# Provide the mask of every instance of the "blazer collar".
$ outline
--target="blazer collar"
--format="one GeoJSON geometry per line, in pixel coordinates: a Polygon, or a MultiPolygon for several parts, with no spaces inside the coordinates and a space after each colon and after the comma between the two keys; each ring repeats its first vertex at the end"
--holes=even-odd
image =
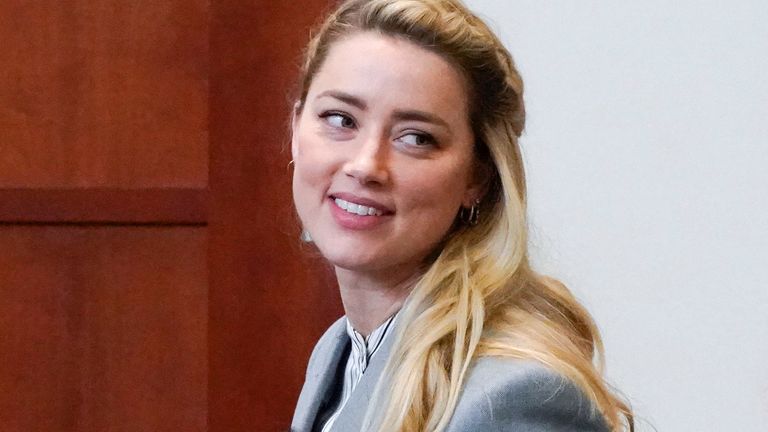
{"type": "Polygon", "coordinates": [[[339,414],[331,430],[333,432],[361,431],[363,426],[363,421],[375,388],[381,376],[391,352],[394,341],[397,335],[398,329],[399,314],[394,319],[388,332],[378,349],[371,359],[369,364],[346,404],[339,414]]]}
{"type": "Polygon", "coordinates": [[[333,383],[335,372],[343,354],[350,342],[346,330],[346,318],[342,317],[333,324],[320,339],[308,366],[305,383],[298,400],[294,418],[292,422],[292,431],[311,432],[312,428],[321,405],[329,395],[329,391],[333,383]]]}

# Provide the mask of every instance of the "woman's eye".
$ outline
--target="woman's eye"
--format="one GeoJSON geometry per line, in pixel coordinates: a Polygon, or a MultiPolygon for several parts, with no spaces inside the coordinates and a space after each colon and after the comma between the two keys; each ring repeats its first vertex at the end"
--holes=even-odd
{"type": "Polygon", "coordinates": [[[336,128],[354,128],[355,124],[354,120],[350,117],[346,115],[339,113],[329,113],[321,115],[329,125],[336,128]]]}
{"type": "Polygon", "coordinates": [[[410,133],[402,136],[399,140],[405,144],[417,147],[421,147],[435,144],[435,141],[433,137],[427,134],[414,133],[410,133]]]}

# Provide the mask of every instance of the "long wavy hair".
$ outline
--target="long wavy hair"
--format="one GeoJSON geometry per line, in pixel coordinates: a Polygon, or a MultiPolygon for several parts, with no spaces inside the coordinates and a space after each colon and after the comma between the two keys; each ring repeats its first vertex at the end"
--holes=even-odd
{"type": "Polygon", "coordinates": [[[366,417],[370,430],[415,432],[444,430],[454,411],[469,365],[478,356],[498,356],[537,361],[573,381],[592,400],[613,431],[634,430],[631,411],[607,386],[602,376],[603,350],[600,335],[590,315],[562,283],[534,272],[528,261],[525,172],[518,141],[525,124],[522,80],[508,51],[486,24],[457,0],[350,0],[342,2],[316,30],[306,49],[300,71],[297,110],[301,110],[312,81],[334,43],[355,33],[370,32],[405,39],[441,56],[463,73],[469,85],[471,123],[475,139],[475,156],[489,174],[487,192],[480,205],[480,216],[477,225],[457,224],[430,259],[399,314],[400,325],[393,350],[384,371],[384,381],[398,392],[378,391],[366,417]]]}

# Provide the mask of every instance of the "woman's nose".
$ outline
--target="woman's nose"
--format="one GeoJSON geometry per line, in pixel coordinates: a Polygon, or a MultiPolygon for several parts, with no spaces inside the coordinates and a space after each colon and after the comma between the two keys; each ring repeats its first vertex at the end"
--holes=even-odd
{"type": "Polygon", "coordinates": [[[361,184],[368,185],[381,184],[385,184],[389,181],[388,152],[388,143],[385,139],[372,137],[361,143],[357,150],[344,165],[343,170],[346,175],[355,179],[361,184]]]}

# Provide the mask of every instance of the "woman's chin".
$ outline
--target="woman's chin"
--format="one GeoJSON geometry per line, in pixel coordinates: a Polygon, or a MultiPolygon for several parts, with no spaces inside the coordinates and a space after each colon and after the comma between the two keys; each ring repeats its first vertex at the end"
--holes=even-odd
{"type": "Polygon", "coordinates": [[[364,273],[369,272],[374,272],[381,269],[381,263],[374,259],[372,260],[364,258],[366,257],[354,256],[332,256],[334,257],[325,256],[329,263],[338,269],[342,269],[347,271],[364,273]]]}
{"type": "Polygon", "coordinates": [[[338,270],[344,270],[349,272],[364,273],[376,273],[386,269],[390,265],[387,259],[373,254],[369,255],[360,254],[353,251],[348,252],[332,251],[324,252],[321,250],[322,254],[328,262],[338,270]]]}

